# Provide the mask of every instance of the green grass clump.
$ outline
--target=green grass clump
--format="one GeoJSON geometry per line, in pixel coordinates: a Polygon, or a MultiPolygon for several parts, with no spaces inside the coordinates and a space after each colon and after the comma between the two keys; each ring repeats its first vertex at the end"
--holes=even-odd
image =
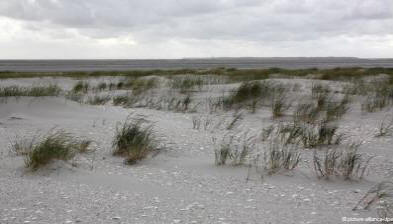
{"type": "Polygon", "coordinates": [[[116,131],[115,136],[112,143],[113,151],[113,155],[125,157],[125,163],[130,165],[135,163],[147,157],[147,155],[155,150],[157,150],[156,145],[156,141],[153,133],[153,129],[152,125],[143,126],[147,122],[143,119],[136,119],[132,120],[128,119],[117,127],[116,131]]]}
{"type": "Polygon", "coordinates": [[[0,97],[18,97],[25,96],[32,97],[53,96],[57,96],[60,94],[61,90],[60,86],[54,85],[50,85],[48,86],[25,87],[13,86],[4,87],[0,87],[0,97]]]}
{"type": "MultiPolygon", "coordinates": [[[[150,78],[146,79],[140,78],[135,79],[129,78],[131,79],[127,79],[122,85],[122,88],[131,89],[133,94],[135,95],[139,95],[149,90],[158,86],[158,82],[156,78],[150,78]]],[[[120,82],[117,84],[120,85],[120,82]]]]}
{"type": "Polygon", "coordinates": [[[262,100],[267,98],[272,95],[272,93],[276,91],[276,87],[274,83],[265,81],[262,82],[258,81],[249,81],[245,82],[242,82],[240,86],[233,91],[233,93],[228,96],[224,97],[218,102],[222,104],[223,108],[228,110],[233,108],[238,109],[243,108],[241,107],[246,106],[251,109],[252,112],[255,112],[258,105],[262,100]]]}
{"type": "Polygon", "coordinates": [[[184,76],[174,76],[171,81],[170,83],[170,87],[175,89],[179,89],[181,93],[186,93],[186,92],[195,90],[195,86],[196,88],[197,86],[198,90],[201,90],[204,84],[204,80],[201,77],[193,75],[188,75],[184,76]]]}
{"type": "Polygon", "coordinates": [[[72,91],[72,92],[77,93],[87,93],[89,89],[89,85],[90,86],[88,82],[84,81],[79,81],[73,86],[72,91]]]}
{"type": "Polygon", "coordinates": [[[264,87],[260,82],[255,81],[253,82],[243,82],[237,89],[233,95],[232,98],[235,103],[239,103],[247,101],[253,99],[261,97],[264,93],[265,88],[264,87]]]}
{"type": "Polygon", "coordinates": [[[35,170],[48,164],[54,160],[60,160],[67,161],[75,157],[78,152],[85,151],[90,143],[86,141],[81,141],[68,133],[61,130],[48,135],[43,137],[42,140],[36,143],[29,143],[29,148],[25,149],[25,163],[26,167],[34,171],[35,170]]]}

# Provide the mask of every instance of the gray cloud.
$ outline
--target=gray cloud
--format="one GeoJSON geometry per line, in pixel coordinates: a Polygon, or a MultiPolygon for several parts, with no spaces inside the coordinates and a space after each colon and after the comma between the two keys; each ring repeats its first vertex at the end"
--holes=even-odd
{"type": "MultiPolygon", "coordinates": [[[[22,30],[40,33],[50,40],[80,38],[88,38],[96,40],[115,38],[131,38],[136,42],[143,44],[152,43],[176,43],[184,49],[189,49],[185,46],[193,41],[217,43],[217,41],[236,42],[254,46],[267,45],[281,47],[283,42],[294,44],[306,41],[323,41],[328,42],[345,37],[354,39],[353,43],[366,39],[371,36],[376,40],[384,39],[387,43],[391,43],[393,32],[393,1],[389,0],[244,0],[189,0],[185,1],[181,0],[118,0],[114,1],[98,0],[4,0],[0,2],[0,16],[19,22],[22,30]]],[[[218,44],[212,44],[217,47],[223,47],[218,44]]],[[[183,51],[188,54],[188,50],[183,51]]]]}

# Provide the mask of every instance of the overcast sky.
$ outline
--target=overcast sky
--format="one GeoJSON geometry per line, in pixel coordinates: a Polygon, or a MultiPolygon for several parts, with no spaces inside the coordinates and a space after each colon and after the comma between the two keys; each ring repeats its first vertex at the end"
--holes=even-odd
{"type": "Polygon", "coordinates": [[[254,56],[269,57],[284,56],[342,56],[369,57],[393,57],[393,0],[0,0],[0,59],[45,59],[128,58],[173,58],[196,57],[231,57],[254,56]]]}

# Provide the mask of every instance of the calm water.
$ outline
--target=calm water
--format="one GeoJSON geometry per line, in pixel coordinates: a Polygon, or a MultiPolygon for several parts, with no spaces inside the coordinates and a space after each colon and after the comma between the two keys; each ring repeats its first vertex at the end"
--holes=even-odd
{"type": "Polygon", "coordinates": [[[184,59],[162,60],[0,60],[0,71],[41,71],[45,72],[64,71],[114,71],[142,69],[169,69],[192,68],[213,68],[217,67],[238,68],[268,68],[272,67],[289,68],[293,69],[298,68],[310,68],[314,67],[319,68],[350,67],[393,67],[393,59],[370,59],[348,58],[215,58],[211,59],[184,59]]]}

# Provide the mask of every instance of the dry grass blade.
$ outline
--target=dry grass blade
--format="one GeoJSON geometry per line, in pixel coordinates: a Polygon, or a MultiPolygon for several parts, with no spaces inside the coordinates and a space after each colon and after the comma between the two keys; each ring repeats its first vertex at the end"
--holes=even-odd
{"type": "Polygon", "coordinates": [[[380,123],[379,125],[378,132],[375,136],[377,137],[388,136],[393,134],[393,117],[392,115],[389,121],[389,118],[386,116],[380,123]]]}

